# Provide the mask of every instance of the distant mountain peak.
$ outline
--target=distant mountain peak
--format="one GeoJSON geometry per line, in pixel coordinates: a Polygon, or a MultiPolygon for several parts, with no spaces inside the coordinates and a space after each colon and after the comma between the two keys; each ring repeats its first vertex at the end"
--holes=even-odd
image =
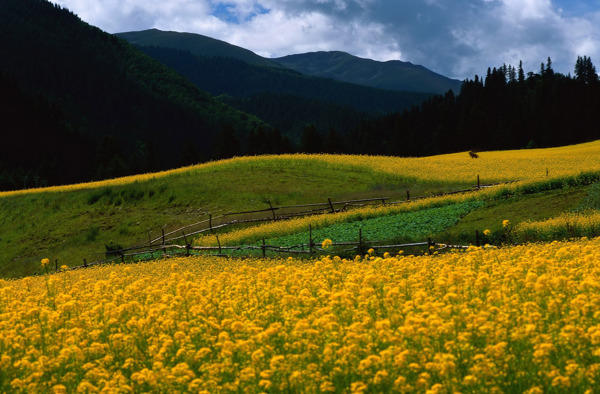
{"type": "Polygon", "coordinates": [[[247,49],[217,39],[194,33],[190,33],[171,31],[164,31],[153,28],[148,30],[117,33],[117,36],[139,46],[151,46],[166,47],[181,50],[188,51],[196,56],[209,57],[222,57],[238,59],[255,65],[274,67],[282,67],[277,63],[262,57],[247,49]]]}
{"type": "Polygon", "coordinates": [[[462,84],[461,81],[448,78],[432,71],[423,66],[399,60],[379,61],[358,57],[342,51],[318,51],[271,59],[282,65],[307,75],[325,77],[345,82],[349,82],[389,90],[422,92],[442,94],[451,89],[458,92],[462,84]]]}

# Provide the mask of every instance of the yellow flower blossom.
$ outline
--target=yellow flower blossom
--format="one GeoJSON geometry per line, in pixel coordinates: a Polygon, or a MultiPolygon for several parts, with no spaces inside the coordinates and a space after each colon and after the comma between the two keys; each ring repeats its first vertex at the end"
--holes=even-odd
{"type": "Polygon", "coordinates": [[[330,256],[308,262],[295,259],[222,259],[203,255],[124,266],[112,265],[13,280],[0,280],[0,366],[4,379],[0,379],[0,392],[69,392],[82,391],[173,392],[288,391],[311,392],[465,392],[524,391],[534,393],[548,387],[563,392],[584,392],[598,383],[600,347],[600,237],[550,243],[488,249],[478,247],[433,256],[360,256],[351,264],[338,264],[345,260],[330,256]]]}

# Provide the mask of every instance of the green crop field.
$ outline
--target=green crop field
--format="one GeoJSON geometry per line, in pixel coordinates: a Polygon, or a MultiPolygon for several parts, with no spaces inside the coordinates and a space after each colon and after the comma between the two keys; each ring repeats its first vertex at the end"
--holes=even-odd
{"type": "MultiPolygon", "coordinates": [[[[207,218],[207,213],[218,215],[222,213],[267,208],[269,203],[275,205],[300,204],[372,197],[388,197],[392,200],[405,200],[407,188],[415,196],[473,187],[474,176],[465,177],[459,174],[482,172],[490,182],[525,174],[519,156],[538,157],[547,165],[555,157],[562,175],[539,180],[542,186],[521,186],[519,200],[510,199],[512,191],[501,192],[493,198],[494,202],[478,209],[440,232],[435,228],[423,228],[407,238],[438,234],[446,242],[472,242],[474,230],[492,229],[508,217],[514,222],[532,219],[544,219],[576,207],[588,194],[587,187],[596,179],[596,175],[577,175],[584,169],[579,162],[564,159],[579,150],[584,157],[594,157],[598,144],[584,145],[559,149],[506,152],[507,161],[494,165],[501,153],[481,153],[481,159],[471,160],[466,153],[419,159],[314,155],[291,155],[233,159],[186,168],[170,172],[85,184],[0,194],[0,276],[17,277],[40,272],[39,260],[48,258],[59,265],[74,266],[104,258],[107,247],[130,246],[160,235],[161,229],[168,231],[207,218]],[[546,197],[534,195],[546,189],[546,197]],[[527,203],[536,209],[527,209],[527,203]],[[497,168],[496,175],[489,172],[497,168]],[[529,198],[542,198],[538,202],[529,198]]],[[[401,239],[406,236],[399,230],[398,234],[382,238],[401,239]]],[[[538,169],[533,167],[532,179],[537,179],[538,169]]]]}

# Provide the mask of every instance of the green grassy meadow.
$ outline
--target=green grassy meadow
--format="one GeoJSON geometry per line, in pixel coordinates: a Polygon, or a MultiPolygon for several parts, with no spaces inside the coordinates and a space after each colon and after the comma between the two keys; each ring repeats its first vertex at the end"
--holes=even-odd
{"type": "MultiPolygon", "coordinates": [[[[462,189],[473,186],[458,182],[425,182],[356,165],[284,158],[280,160],[258,160],[250,162],[227,161],[215,166],[200,167],[183,172],[119,186],[104,186],[72,191],[39,192],[0,197],[0,277],[20,277],[41,272],[40,262],[42,258],[49,258],[53,264],[75,266],[104,258],[107,245],[128,246],[149,241],[149,237],[159,237],[162,227],[167,231],[205,219],[208,213],[215,215],[224,213],[267,208],[270,201],[273,206],[321,202],[376,197],[390,197],[391,201],[406,199],[406,189],[411,189],[411,196],[427,195],[436,192],[462,189]]],[[[450,226],[431,232],[439,242],[474,242],[474,230],[497,229],[505,218],[515,223],[522,220],[548,218],[577,207],[589,195],[589,185],[548,191],[510,199],[498,199],[471,210],[450,226]]],[[[408,237],[395,235],[391,239],[405,239],[408,237]]]]}
{"type": "Polygon", "coordinates": [[[205,219],[207,213],[217,214],[267,208],[269,202],[274,205],[298,204],[347,199],[377,197],[401,198],[409,187],[415,195],[439,188],[450,190],[463,185],[441,184],[429,184],[418,186],[417,180],[375,172],[365,167],[290,160],[260,161],[245,165],[228,162],[221,166],[195,170],[122,186],[110,186],[66,192],[46,192],[0,197],[0,277],[18,277],[40,272],[39,261],[43,258],[50,258],[53,264],[73,266],[100,259],[106,250],[105,245],[113,243],[125,246],[147,241],[149,236],[159,236],[163,225],[166,231],[205,219]]]}

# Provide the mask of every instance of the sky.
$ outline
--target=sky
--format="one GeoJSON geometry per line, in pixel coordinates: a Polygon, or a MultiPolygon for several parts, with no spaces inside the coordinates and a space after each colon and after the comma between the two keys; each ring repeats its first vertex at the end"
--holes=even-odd
{"type": "Polygon", "coordinates": [[[488,67],[498,67],[504,64],[516,66],[522,61],[525,72],[539,72],[540,66],[550,56],[555,72],[572,74],[577,56],[589,56],[600,71],[600,0],[92,0],[52,0],[58,4],[71,10],[83,20],[110,33],[154,29],[196,33],[215,38],[243,47],[265,57],[277,57],[306,52],[339,50],[361,57],[382,61],[400,60],[422,65],[440,74],[462,80],[485,74],[488,67]]]}

